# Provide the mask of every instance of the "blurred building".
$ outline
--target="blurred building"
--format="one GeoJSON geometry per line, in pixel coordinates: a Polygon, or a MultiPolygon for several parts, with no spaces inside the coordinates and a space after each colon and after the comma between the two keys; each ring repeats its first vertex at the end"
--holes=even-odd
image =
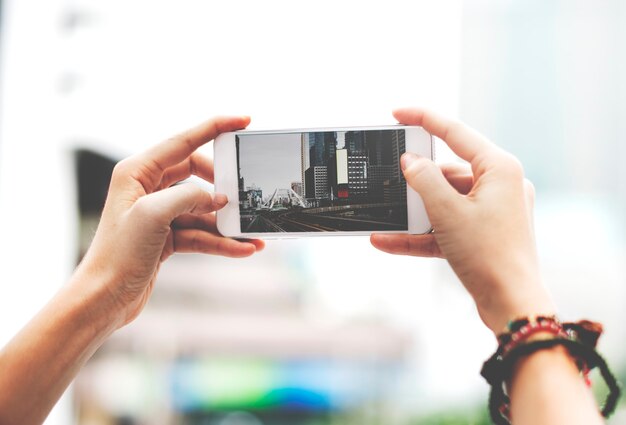
{"type": "MultiPolygon", "coordinates": [[[[330,423],[332,417],[344,416],[356,421],[371,421],[366,406],[372,403],[382,406],[387,403],[384,395],[404,369],[411,336],[391,326],[376,322],[324,324],[308,316],[307,311],[315,307],[302,283],[311,279],[306,270],[294,264],[294,258],[281,249],[272,254],[273,261],[254,261],[237,270],[222,259],[208,259],[202,256],[173,257],[162,269],[149,304],[136,322],[113,335],[86,366],[77,379],[75,399],[78,407],[78,423],[121,423],[182,424],[228,423],[229,418],[245,413],[246,423],[287,424],[330,423]]],[[[86,250],[91,236],[90,227],[94,225],[104,201],[113,163],[104,156],[87,151],[76,153],[81,229],[82,253],[86,250]]],[[[246,192],[252,204],[260,199],[259,189],[248,187],[246,192]]]]}
{"type": "MultiPolygon", "coordinates": [[[[590,317],[606,323],[600,349],[625,380],[626,227],[624,149],[626,3],[620,0],[593,2],[585,0],[504,2],[497,0],[393,1],[384,2],[174,1],[1,0],[0,75],[0,283],[0,308],[0,338],[4,344],[64,284],[95,230],[101,204],[85,200],[92,196],[101,203],[113,163],[99,160],[130,155],[209,117],[230,111],[252,114],[254,127],[275,128],[391,123],[393,107],[421,104],[462,119],[520,158],[537,191],[535,224],[544,279],[566,318],[590,317]],[[91,170],[91,181],[74,176],[74,166],[91,170]],[[343,31],[305,31],[307,22],[343,31]]],[[[444,261],[389,256],[375,251],[363,237],[271,242],[261,257],[237,261],[212,257],[178,256],[165,266],[153,298],[140,319],[113,337],[93,358],[51,416],[48,424],[278,424],[302,422],[344,424],[483,424],[487,389],[477,370],[495,346],[463,288],[444,261]]],[[[353,190],[366,185],[367,171],[359,162],[371,160],[362,140],[345,134],[353,190]]],[[[381,173],[383,197],[392,190],[396,175],[381,173]]],[[[454,157],[440,144],[440,159],[453,162],[454,157]]],[[[623,410],[610,423],[626,423],[623,410]]],[[[239,181],[240,197],[252,182],[239,181]]]]}

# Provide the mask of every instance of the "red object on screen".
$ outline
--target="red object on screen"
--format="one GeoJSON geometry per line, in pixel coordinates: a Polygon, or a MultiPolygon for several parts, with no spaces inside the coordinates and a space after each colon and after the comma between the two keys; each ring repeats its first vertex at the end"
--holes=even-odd
{"type": "Polygon", "coordinates": [[[348,189],[341,189],[339,190],[338,191],[338,197],[341,198],[347,198],[348,196],[348,189]]]}

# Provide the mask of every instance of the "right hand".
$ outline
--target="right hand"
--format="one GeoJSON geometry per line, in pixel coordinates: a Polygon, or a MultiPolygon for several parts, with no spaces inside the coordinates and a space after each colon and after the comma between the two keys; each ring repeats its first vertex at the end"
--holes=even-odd
{"type": "Polygon", "coordinates": [[[216,117],[120,162],[114,169],[103,213],[94,239],[77,272],[76,282],[84,283],[93,289],[98,278],[107,277],[100,293],[110,294],[110,302],[99,302],[100,310],[108,306],[100,316],[119,317],[117,327],[129,323],[141,312],[152,292],[161,263],[176,252],[204,253],[232,257],[247,257],[264,248],[263,241],[254,239],[242,241],[224,237],[217,231],[215,212],[227,203],[226,195],[212,194],[190,183],[176,184],[194,174],[212,184],[214,171],[212,161],[196,151],[221,133],[246,127],[251,119],[243,117],[216,117]]]}
{"type": "Polygon", "coordinates": [[[430,160],[410,153],[404,154],[401,162],[404,175],[409,185],[421,195],[434,231],[424,235],[390,234],[373,234],[370,242],[377,248],[388,253],[420,256],[435,256],[446,258],[475,301],[482,320],[496,334],[502,331],[509,320],[533,314],[554,314],[555,308],[541,281],[535,243],[532,212],[534,199],[533,185],[524,178],[523,168],[517,159],[462,123],[447,119],[429,111],[418,109],[401,109],[393,113],[401,124],[419,125],[448,144],[455,153],[470,163],[471,169],[459,165],[439,167],[430,160]]]}

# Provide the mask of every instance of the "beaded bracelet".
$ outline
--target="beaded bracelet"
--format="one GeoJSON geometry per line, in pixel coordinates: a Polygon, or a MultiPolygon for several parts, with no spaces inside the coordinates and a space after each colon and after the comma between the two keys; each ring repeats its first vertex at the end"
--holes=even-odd
{"type": "Polygon", "coordinates": [[[595,348],[603,327],[598,323],[584,320],[574,323],[561,323],[553,316],[540,316],[516,320],[508,324],[507,331],[498,336],[499,346],[495,353],[484,363],[481,374],[491,386],[491,391],[489,397],[489,409],[491,418],[495,424],[510,424],[509,414],[510,406],[510,400],[505,391],[504,385],[510,379],[512,370],[518,360],[539,350],[551,348],[560,345],[564,347],[574,359],[587,384],[591,384],[588,377],[589,371],[597,366],[610,391],[601,410],[603,416],[608,417],[615,409],[620,393],[620,387],[605,361],[597,352],[595,348]],[[532,338],[541,335],[541,340],[532,338]]]}
{"type": "Polygon", "coordinates": [[[568,335],[556,318],[552,316],[548,317],[540,316],[533,320],[523,319],[509,323],[510,332],[503,333],[498,338],[502,347],[502,355],[505,355],[519,345],[523,344],[534,336],[541,333],[546,333],[556,337],[568,338],[568,335]]]}

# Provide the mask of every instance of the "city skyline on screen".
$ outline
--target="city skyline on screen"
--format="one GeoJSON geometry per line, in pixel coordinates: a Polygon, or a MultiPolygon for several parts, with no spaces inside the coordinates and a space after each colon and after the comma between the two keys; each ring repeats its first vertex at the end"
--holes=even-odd
{"type": "Polygon", "coordinates": [[[406,205],[406,184],[400,170],[399,156],[405,151],[405,130],[383,130],[330,131],[270,134],[241,134],[236,136],[239,201],[242,232],[297,232],[330,231],[407,230],[406,205]]]}

